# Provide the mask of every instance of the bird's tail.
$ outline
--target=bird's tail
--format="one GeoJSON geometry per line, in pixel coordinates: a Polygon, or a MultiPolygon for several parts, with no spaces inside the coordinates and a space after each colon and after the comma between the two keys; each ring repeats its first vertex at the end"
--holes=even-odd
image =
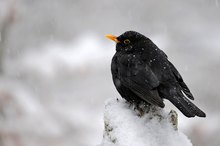
{"type": "Polygon", "coordinates": [[[196,117],[194,116],[202,117],[206,117],[206,114],[195,105],[188,99],[181,94],[182,95],[175,96],[171,98],[168,99],[183,113],[183,114],[188,117],[196,117]]]}

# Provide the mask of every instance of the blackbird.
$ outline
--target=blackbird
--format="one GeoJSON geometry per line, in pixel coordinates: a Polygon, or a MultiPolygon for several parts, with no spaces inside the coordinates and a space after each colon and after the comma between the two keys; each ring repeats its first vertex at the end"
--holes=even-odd
{"type": "Polygon", "coordinates": [[[134,31],[128,31],[117,37],[112,35],[106,35],[106,37],[116,42],[116,52],[112,59],[111,68],[112,76],[114,84],[117,90],[123,98],[132,103],[139,104],[143,102],[151,105],[158,106],[164,108],[165,104],[163,103],[163,99],[167,99],[172,103],[187,117],[206,117],[206,114],[190,101],[195,99],[187,86],[184,82],[180,74],[173,64],[169,61],[167,55],[154,44],[150,39],[139,33],[134,31]]]}

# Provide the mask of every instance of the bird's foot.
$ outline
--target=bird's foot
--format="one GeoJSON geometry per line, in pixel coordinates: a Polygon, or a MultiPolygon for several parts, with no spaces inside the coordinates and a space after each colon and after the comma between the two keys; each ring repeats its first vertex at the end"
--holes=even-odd
{"type": "Polygon", "coordinates": [[[141,103],[137,104],[134,104],[134,111],[136,111],[138,116],[140,117],[144,116],[144,114],[149,112],[150,110],[150,105],[145,103],[141,103]]]}

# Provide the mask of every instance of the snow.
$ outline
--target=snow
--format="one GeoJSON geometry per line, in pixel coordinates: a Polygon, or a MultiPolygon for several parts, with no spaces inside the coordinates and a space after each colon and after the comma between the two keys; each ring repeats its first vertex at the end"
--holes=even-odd
{"type": "Polygon", "coordinates": [[[131,106],[122,99],[118,100],[114,99],[109,99],[105,105],[105,111],[104,115],[105,125],[104,137],[100,146],[178,146],[192,146],[190,140],[181,132],[175,129],[172,125],[170,121],[170,114],[162,109],[156,108],[156,110],[150,109],[149,113],[146,113],[141,117],[137,115],[137,111],[135,111],[133,106],[131,106]]]}

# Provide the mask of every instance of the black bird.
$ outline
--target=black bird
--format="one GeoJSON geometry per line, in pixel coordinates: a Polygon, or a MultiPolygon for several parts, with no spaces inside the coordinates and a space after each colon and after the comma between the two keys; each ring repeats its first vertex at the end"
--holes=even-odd
{"type": "Polygon", "coordinates": [[[167,55],[154,44],[150,39],[139,33],[134,31],[128,31],[117,37],[110,35],[106,35],[106,37],[116,42],[116,52],[113,58],[112,57],[111,70],[114,84],[117,90],[123,98],[132,103],[139,104],[143,102],[163,108],[165,106],[162,99],[167,99],[175,105],[185,116],[190,117],[206,117],[206,114],[190,101],[195,99],[187,86],[184,82],[180,74],[174,66],[168,59],[167,55]]]}

